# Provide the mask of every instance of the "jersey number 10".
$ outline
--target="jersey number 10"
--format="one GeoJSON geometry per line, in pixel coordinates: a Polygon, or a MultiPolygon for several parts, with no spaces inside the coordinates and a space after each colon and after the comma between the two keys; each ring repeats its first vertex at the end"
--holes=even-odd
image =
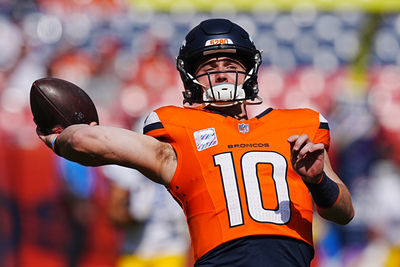
{"type": "MultiPolygon", "coordinates": [[[[251,151],[243,154],[240,162],[248,210],[250,217],[254,220],[261,223],[286,224],[289,221],[291,213],[290,208],[290,201],[286,177],[287,169],[287,161],[282,155],[271,151],[251,151]],[[276,209],[264,209],[263,204],[260,185],[257,170],[257,164],[271,164],[273,169],[271,177],[274,181],[278,205],[276,209]]],[[[230,227],[234,227],[244,224],[242,204],[240,200],[237,175],[233,160],[233,156],[231,152],[227,152],[220,154],[214,155],[214,162],[215,166],[219,166],[220,170],[227,207],[229,219],[230,227]]]]}

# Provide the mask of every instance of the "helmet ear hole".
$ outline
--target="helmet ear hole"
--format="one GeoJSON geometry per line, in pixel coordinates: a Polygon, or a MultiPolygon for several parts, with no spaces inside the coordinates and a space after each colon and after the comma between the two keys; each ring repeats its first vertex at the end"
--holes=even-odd
{"type": "Polygon", "coordinates": [[[202,91],[203,91],[200,85],[193,83],[191,85],[187,87],[183,93],[184,98],[183,103],[188,103],[191,105],[194,103],[202,103],[198,101],[202,99],[202,91]]]}
{"type": "Polygon", "coordinates": [[[248,80],[244,82],[243,87],[244,91],[245,89],[246,96],[248,96],[248,98],[253,99],[257,96],[258,92],[258,85],[257,81],[253,78],[249,78],[248,80]]]}
{"type": "Polygon", "coordinates": [[[197,84],[193,84],[191,87],[191,90],[193,97],[195,100],[200,99],[202,98],[202,94],[203,90],[201,86],[197,84]]]}

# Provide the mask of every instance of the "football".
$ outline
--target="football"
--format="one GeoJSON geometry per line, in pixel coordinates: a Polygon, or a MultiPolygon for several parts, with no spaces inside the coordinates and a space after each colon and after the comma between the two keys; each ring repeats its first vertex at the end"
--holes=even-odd
{"type": "Polygon", "coordinates": [[[76,85],[68,81],[56,78],[42,78],[33,82],[30,92],[30,104],[34,122],[42,133],[46,134],[50,134],[54,128],[59,127],[63,129],[72,124],[90,124],[91,122],[95,122],[99,123],[98,114],[95,106],[93,102],[86,92],[76,85]]]}

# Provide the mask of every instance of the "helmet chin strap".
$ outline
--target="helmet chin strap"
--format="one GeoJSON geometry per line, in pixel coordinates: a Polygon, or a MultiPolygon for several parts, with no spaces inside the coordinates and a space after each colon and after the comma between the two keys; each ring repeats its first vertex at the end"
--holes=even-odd
{"type": "Polygon", "coordinates": [[[244,103],[247,105],[258,105],[263,103],[263,98],[260,96],[256,96],[254,100],[248,99],[244,100],[244,103]]]}
{"type": "MultiPolygon", "coordinates": [[[[202,99],[203,101],[202,106],[206,106],[227,107],[237,105],[238,103],[242,103],[250,105],[254,105],[261,104],[264,100],[259,96],[257,96],[253,99],[246,99],[246,93],[243,88],[243,84],[237,84],[239,72],[236,72],[236,83],[219,83],[212,86],[211,78],[209,73],[207,73],[209,87],[201,83],[194,77],[190,73],[186,73],[193,83],[199,85],[203,88],[203,92],[202,99]]],[[[248,74],[247,72],[244,82],[246,82],[251,76],[254,70],[253,68],[248,74]]]]}
{"type": "Polygon", "coordinates": [[[210,75],[208,73],[208,79],[210,87],[205,89],[203,93],[203,102],[212,102],[208,105],[223,107],[230,106],[237,104],[241,101],[234,101],[237,99],[245,99],[245,92],[242,87],[242,84],[238,85],[238,72],[236,72],[236,78],[235,83],[219,83],[214,85],[212,84],[210,75]]]}
{"type": "Polygon", "coordinates": [[[209,105],[220,106],[230,106],[238,103],[240,101],[234,101],[237,99],[245,99],[245,92],[242,87],[242,85],[237,85],[230,83],[220,83],[206,89],[203,93],[203,101],[208,102],[213,101],[209,105]],[[233,102],[226,102],[231,101],[233,102]]]}

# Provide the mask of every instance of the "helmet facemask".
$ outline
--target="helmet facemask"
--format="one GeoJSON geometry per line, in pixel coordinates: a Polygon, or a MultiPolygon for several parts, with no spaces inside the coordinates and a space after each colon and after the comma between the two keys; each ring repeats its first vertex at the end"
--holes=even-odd
{"type": "MultiPolygon", "coordinates": [[[[257,78],[255,69],[258,69],[259,64],[256,64],[249,72],[236,70],[216,71],[207,72],[196,76],[185,71],[181,71],[181,77],[183,73],[188,83],[192,85],[190,90],[183,92],[185,98],[184,103],[189,103],[191,106],[193,103],[187,99],[194,98],[192,93],[196,92],[197,100],[194,102],[205,105],[220,106],[229,106],[238,104],[243,102],[250,105],[254,105],[261,104],[263,100],[260,96],[257,95],[258,91],[257,78]],[[222,82],[218,83],[212,82],[212,76],[220,74],[233,75],[236,77],[229,79],[233,82],[222,82]],[[207,83],[201,83],[198,79],[207,75],[207,83]]],[[[224,55],[230,58],[235,58],[234,54],[232,55],[224,55]]]]}
{"type": "Polygon", "coordinates": [[[203,90],[202,97],[202,102],[207,105],[218,106],[230,106],[242,102],[246,99],[246,94],[243,88],[243,84],[249,77],[246,72],[242,71],[237,71],[217,71],[209,72],[196,76],[193,82],[201,86],[203,90]],[[212,80],[214,75],[222,75],[220,74],[230,75],[234,75],[234,82],[227,82],[213,83],[212,80]],[[202,84],[197,80],[202,77],[207,76],[207,84],[202,84]],[[241,79],[243,82],[239,83],[241,79]]]}

